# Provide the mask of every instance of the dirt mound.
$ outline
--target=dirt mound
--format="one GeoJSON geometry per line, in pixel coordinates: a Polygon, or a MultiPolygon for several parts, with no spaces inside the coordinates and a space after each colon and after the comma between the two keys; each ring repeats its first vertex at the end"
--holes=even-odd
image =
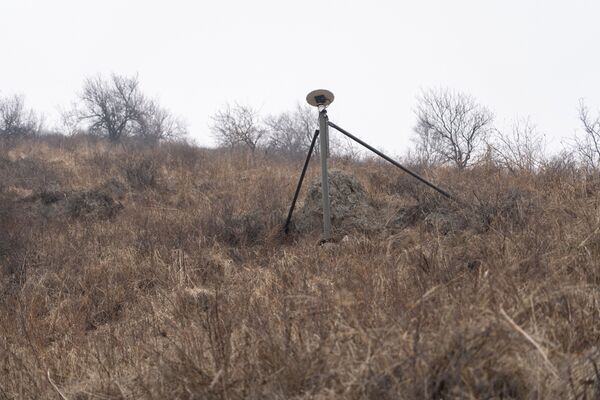
{"type": "MultiPolygon", "coordinates": [[[[332,224],[334,232],[342,233],[350,231],[372,231],[377,224],[372,223],[375,216],[375,209],[372,205],[363,187],[354,176],[346,172],[338,170],[329,171],[329,184],[332,224]]],[[[323,217],[322,210],[322,188],[320,175],[310,185],[303,205],[294,219],[295,226],[299,232],[307,232],[321,229],[323,217]]]]}

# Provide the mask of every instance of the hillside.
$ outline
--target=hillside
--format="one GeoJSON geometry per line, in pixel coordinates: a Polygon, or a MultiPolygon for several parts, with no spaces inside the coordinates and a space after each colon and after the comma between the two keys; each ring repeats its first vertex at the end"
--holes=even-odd
{"type": "MultiPolygon", "coordinates": [[[[449,202],[388,165],[374,161],[331,160],[333,168],[351,173],[364,189],[368,225],[336,224],[335,242],[319,246],[319,230],[298,223],[287,238],[280,234],[301,165],[267,156],[173,144],[148,147],[81,138],[51,137],[0,143],[0,398],[114,399],[127,398],[263,399],[302,398],[308,399],[589,398],[600,395],[600,290],[600,181],[565,160],[554,160],[535,173],[511,173],[488,162],[461,172],[449,168],[420,171],[460,197],[461,203],[449,202]]],[[[310,168],[301,201],[319,170],[316,161],[310,168]]]]}

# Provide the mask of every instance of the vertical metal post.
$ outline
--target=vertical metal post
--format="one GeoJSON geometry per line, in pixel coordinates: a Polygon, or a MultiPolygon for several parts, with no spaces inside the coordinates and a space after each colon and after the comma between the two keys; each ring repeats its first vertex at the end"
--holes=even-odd
{"type": "Polygon", "coordinates": [[[329,187],[327,161],[329,154],[329,129],[327,112],[325,108],[319,110],[320,150],[322,183],[323,218],[323,240],[328,242],[331,238],[331,214],[330,210],[329,187]]]}

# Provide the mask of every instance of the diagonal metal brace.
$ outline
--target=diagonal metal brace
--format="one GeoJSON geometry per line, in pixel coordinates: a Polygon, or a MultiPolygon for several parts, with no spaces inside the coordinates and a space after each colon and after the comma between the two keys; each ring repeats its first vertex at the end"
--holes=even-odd
{"type": "Polygon", "coordinates": [[[418,180],[435,190],[447,198],[455,201],[460,203],[456,198],[444,190],[412,171],[403,166],[399,163],[386,155],[350,133],[332,122],[328,122],[328,125],[335,129],[349,138],[353,140],[376,154],[394,165],[418,180]]]}
{"type": "Polygon", "coordinates": [[[315,130],[309,150],[300,176],[299,180],[288,214],[284,227],[284,233],[288,234],[289,230],[289,226],[295,206],[305,175],[306,171],[312,155],[316,142],[317,138],[319,135],[319,130],[315,130]]]}

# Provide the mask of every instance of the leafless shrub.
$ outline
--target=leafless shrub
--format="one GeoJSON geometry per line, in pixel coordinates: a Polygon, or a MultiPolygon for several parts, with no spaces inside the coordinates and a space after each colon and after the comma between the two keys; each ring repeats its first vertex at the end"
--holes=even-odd
{"type": "Polygon", "coordinates": [[[43,119],[36,114],[33,110],[28,110],[25,105],[23,96],[15,95],[11,97],[0,97],[0,138],[4,138],[22,136],[34,136],[38,134],[42,131],[43,123],[43,119]]]}
{"type": "Polygon", "coordinates": [[[212,123],[210,128],[215,138],[220,145],[228,147],[235,147],[239,145],[245,145],[253,152],[256,150],[264,136],[266,131],[260,122],[258,111],[249,106],[237,104],[232,106],[228,104],[223,110],[218,111],[211,117],[212,123]]]}
{"type": "Polygon", "coordinates": [[[531,172],[540,166],[544,158],[545,152],[545,140],[544,135],[540,133],[530,119],[526,118],[515,121],[510,132],[506,133],[496,130],[492,143],[495,157],[500,164],[512,171],[527,171],[531,172]]]}
{"type": "Polygon", "coordinates": [[[154,188],[156,187],[159,174],[157,162],[151,158],[153,157],[142,156],[127,158],[124,162],[124,171],[127,181],[135,188],[139,189],[150,188],[154,188]]]}
{"type": "Polygon", "coordinates": [[[458,169],[463,169],[484,153],[486,140],[490,134],[494,116],[488,109],[478,104],[473,97],[465,94],[447,89],[425,90],[420,94],[416,111],[417,123],[414,129],[416,134],[417,152],[429,164],[440,162],[454,164],[458,169]]]}
{"type": "Polygon", "coordinates": [[[173,116],[171,112],[162,107],[155,101],[148,101],[144,108],[137,118],[138,125],[136,129],[133,133],[134,136],[142,139],[147,142],[154,143],[161,141],[180,139],[187,135],[187,128],[185,123],[180,119],[173,116]]]}
{"type": "Polygon", "coordinates": [[[318,126],[316,113],[308,106],[302,106],[298,104],[296,110],[292,112],[286,112],[266,117],[264,123],[267,130],[267,145],[268,149],[278,154],[293,158],[301,158],[305,156],[310,146],[314,133],[318,126]]]}
{"type": "Polygon", "coordinates": [[[600,114],[591,117],[589,109],[582,99],[579,105],[579,119],[583,127],[583,136],[575,136],[573,147],[581,163],[585,166],[592,169],[597,169],[600,165],[600,114]]]}

